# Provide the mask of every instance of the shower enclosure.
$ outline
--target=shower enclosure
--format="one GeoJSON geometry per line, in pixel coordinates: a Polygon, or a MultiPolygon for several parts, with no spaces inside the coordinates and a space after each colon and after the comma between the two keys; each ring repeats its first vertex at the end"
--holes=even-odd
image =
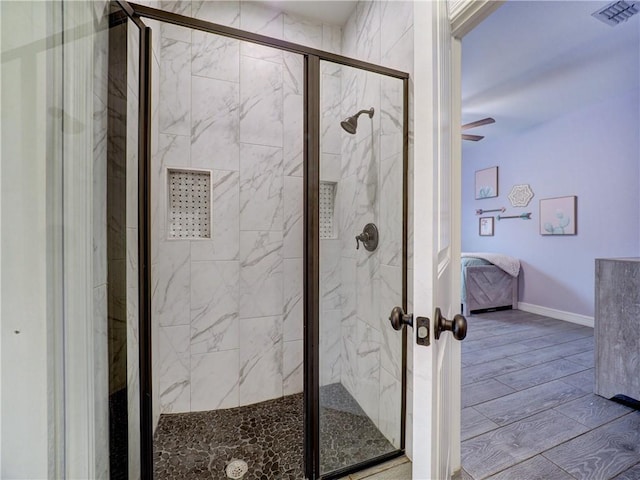
{"type": "MultiPolygon", "coordinates": [[[[140,82],[140,137],[139,194],[138,234],[140,250],[139,384],[130,381],[127,387],[140,392],[142,478],[288,478],[335,478],[404,453],[406,408],[406,331],[393,331],[387,317],[395,305],[407,309],[407,224],[408,74],[347,57],[356,47],[338,28],[304,22],[291,28],[301,43],[277,38],[271,11],[256,3],[191,2],[186,10],[171,12],[123,2],[118,3],[139,29],[140,63],[134,71],[140,82]]],[[[129,445],[129,468],[137,453],[129,445]]],[[[130,429],[127,441],[137,443],[130,429]]]]}

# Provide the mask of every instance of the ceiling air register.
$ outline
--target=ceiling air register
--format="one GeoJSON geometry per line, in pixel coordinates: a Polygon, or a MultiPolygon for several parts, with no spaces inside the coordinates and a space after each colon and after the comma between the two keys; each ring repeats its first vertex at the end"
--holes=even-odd
{"type": "Polygon", "coordinates": [[[638,13],[638,7],[635,2],[617,1],[606,6],[593,13],[592,16],[605,23],[611,26],[615,26],[628,20],[632,16],[638,13]]]}

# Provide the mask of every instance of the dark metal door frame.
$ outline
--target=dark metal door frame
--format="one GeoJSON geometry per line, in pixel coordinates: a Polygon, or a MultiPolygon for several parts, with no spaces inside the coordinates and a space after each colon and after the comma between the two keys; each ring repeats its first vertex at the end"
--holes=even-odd
{"type": "MultiPolygon", "coordinates": [[[[320,166],[320,61],[327,61],[403,80],[403,152],[402,307],[407,310],[408,146],[409,140],[409,73],[301,45],[121,0],[115,0],[140,29],[139,182],[139,293],[140,297],[139,318],[139,337],[141,433],[141,479],[153,480],[152,358],[151,345],[151,229],[150,220],[151,104],[151,30],[141,19],[146,18],[267,46],[302,55],[304,59],[304,202],[304,325],[305,475],[310,480],[320,479],[319,370],[319,204],[320,166]]],[[[405,446],[406,398],[407,383],[406,370],[407,334],[406,326],[402,332],[402,378],[401,445],[399,450],[321,477],[328,480],[374,465],[403,454],[405,446]]]]}

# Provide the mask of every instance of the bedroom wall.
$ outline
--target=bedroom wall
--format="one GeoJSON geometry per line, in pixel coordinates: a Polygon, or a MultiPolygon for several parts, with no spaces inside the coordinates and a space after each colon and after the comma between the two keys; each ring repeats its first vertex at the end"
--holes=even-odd
{"type": "Polygon", "coordinates": [[[639,122],[638,65],[628,71],[633,88],[604,102],[593,104],[517,135],[500,139],[487,138],[479,143],[464,142],[463,149],[462,250],[506,253],[519,258],[523,265],[519,288],[519,302],[589,317],[594,315],[594,259],[601,257],[637,256],[640,250],[639,187],[639,122]],[[577,235],[564,237],[539,235],[539,199],[576,194],[578,198],[577,235]],[[497,208],[507,206],[507,214],[533,213],[531,221],[519,220],[496,221],[494,237],[479,237],[477,217],[474,210],[497,208]],[[499,198],[474,200],[475,170],[499,165],[499,198]],[[512,185],[529,183],[536,197],[525,208],[512,208],[507,197],[512,185]]]}

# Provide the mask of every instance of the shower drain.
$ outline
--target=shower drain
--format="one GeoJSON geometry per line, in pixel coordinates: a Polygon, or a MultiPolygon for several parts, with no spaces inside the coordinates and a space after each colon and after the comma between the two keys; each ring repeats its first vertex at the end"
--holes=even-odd
{"type": "Polygon", "coordinates": [[[242,460],[232,460],[226,467],[225,471],[228,478],[231,479],[236,480],[240,479],[246,474],[248,470],[248,466],[246,462],[242,460]]]}

